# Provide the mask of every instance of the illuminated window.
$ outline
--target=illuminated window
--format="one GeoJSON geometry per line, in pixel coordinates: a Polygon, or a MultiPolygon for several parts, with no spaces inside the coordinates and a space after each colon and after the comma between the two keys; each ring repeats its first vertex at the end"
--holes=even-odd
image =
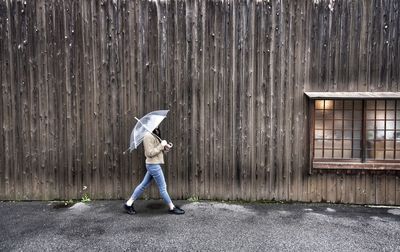
{"type": "Polygon", "coordinates": [[[399,164],[400,156],[400,100],[395,99],[391,100],[375,99],[374,100],[350,99],[319,99],[312,102],[312,123],[313,127],[312,148],[312,156],[313,162],[333,162],[382,163],[389,162],[399,164]]]}
{"type": "Polygon", "coordinates": [[[400,159],[400,102],[395,100],[368,100],[366,103],[366,135],[367,143],[366,160],[381,160],[400,159]]]}
{"type": "Polygon", "coordinates": [[[314,143],[314,158],[319,159],[361,159],[361,143],[362,121],[362,101],[342,100],[315,100],[315,112],[314,143]]]}

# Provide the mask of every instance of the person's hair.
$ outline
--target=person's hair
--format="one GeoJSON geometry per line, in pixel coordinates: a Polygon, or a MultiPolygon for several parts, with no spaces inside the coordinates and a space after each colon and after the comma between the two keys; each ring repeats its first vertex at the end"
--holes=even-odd
{"type": "Polygon", "coordinates": [[[159,127],[157,127],[157,128],[153,130],[154,131],[152,132],[160,138],[161,138],[161,131],[159,127]]]}

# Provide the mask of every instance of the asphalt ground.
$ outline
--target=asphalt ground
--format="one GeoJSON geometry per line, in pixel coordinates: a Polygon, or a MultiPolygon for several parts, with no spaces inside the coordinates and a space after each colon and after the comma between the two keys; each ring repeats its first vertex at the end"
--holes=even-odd
{"type": "Polygon", "coordinates": [[[71,207],[58,208],[56,202],[0,202],[0,251],[54,251],[58,250],[69,251],[400,251],[400,208],[373,208],[362,206],[331,204],[276,203],[266,204],[238,204],[202,201],[198,202],[175,201],[176,204],[186,211],[185,215],[171,215],[167,213],[167,207],[159,200],[135,201],[136,215],[127,215],[122,208],[122,201],[93,201],[86,204],[78,203],[71,207]]]}

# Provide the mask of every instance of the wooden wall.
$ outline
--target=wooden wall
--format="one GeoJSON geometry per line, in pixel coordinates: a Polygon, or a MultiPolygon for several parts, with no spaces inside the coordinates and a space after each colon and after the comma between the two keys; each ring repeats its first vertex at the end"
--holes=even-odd
{"type": "MultiPolygon", "coordinates": [[[[371,0],[357,1],[344,0],[196,1],[98,1],[44,0],[30,1],[0,0],[0,199],[65,199],[81,197],[84,185],[91,198],[127,198],[145,174],[143,149],[123,156],[123,151],[128,147],[130,133],[135,123],[134,117],[158,109],[170,109],[169,117],[162,124],[163,136],[175,144],[174,150],[167,155],[164,169],[170,194],[174,200],[196,196],[202,199],[236,199],[255,200],[264,199],[384,204],[400,204],[400,181],[397,173],[309,173],[309,153],[308,102],[303,91],[400,91],[400,3],[396,0],[375,1],[371,0]]],[[[152,185],[143,197],[159,197],[156,186],[152,185]]]]}

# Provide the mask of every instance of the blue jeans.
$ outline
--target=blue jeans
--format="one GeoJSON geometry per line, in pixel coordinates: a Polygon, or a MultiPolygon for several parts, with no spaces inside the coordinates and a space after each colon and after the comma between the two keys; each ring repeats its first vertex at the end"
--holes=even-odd
{"type": "Polygon", "coordinates": [[[161,195],[165,202],[165,203],[169,204],[172,203],[172,202],[167,191],[166,184],[163,172],[160,165],[158,164],[146,164],[146,167],[147,171],[143,180],[135,189],[131,197],[134,200],[138,199],[144,191],[150,184],[153,178],[154,178],[158,186],[161,195]]]}

